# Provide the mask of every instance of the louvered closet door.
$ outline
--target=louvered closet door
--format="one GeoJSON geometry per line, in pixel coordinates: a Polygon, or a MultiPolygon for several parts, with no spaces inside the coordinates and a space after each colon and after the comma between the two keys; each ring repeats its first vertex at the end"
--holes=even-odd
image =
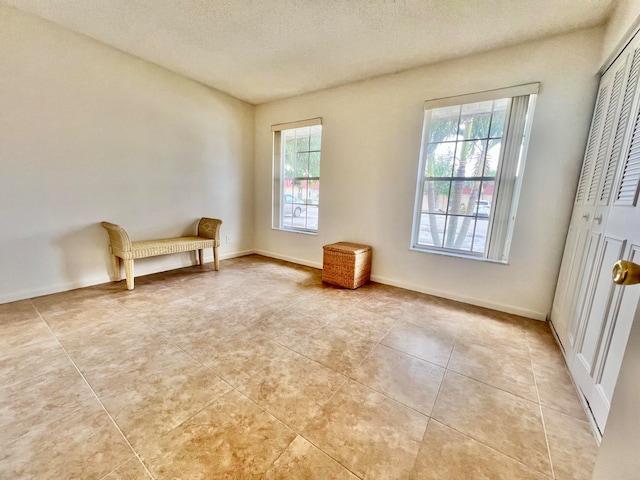
{"type": "Polygon", "coordinates": [[[634,48],[627,54],[628,66],[624,75],[627,81],[621,82],[619,112],[609,135],[610,144],[601,166],[593,166],[601,169],[601,179],[598,187],[594,192],[596,222],[592,224],[588,239],[593,239],[593,259],[588,252],[585,270],[586,287],[584,296],[579,301],[580,310],[569,336],[574,338],[572,359],[570,363],[570,371],[588,403],[598,427],[604,432],[612,396],[635,311],[640,295],[637,289],[624,289],[612,283],[611,272],[613,264],[623,258],[640,263],[640,208],[637,204],[637,195],[640,178],[640,106],[638,86],[640,71],[640,48],[634,48]]]}
{"type": "Polygon", "coordinates": [[[551,315],[551,320],[568,357],[573,354],[573,346],[575,342],[575,331],[572,335],[579,313],[580,299],[586,295],[586,282],[582,281],[589,266],[588,258],[593,258],[597,239],[590,236],[596,205],[595,194],[603,172],[604,155],[610,141],[602,135],[613,128],[612,124],[625,70],[625,60],[621,59],[614,69],[609,69],[601,80],[589,135],[569,229],[551,315]]]}

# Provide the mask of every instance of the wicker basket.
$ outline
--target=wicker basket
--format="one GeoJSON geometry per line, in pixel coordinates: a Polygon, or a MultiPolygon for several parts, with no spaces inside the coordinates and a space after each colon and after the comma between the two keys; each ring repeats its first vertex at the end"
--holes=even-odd
{"type": "Polygon", "coordinates": [[[356,244],[344,242],[337,243],[324,246],[322,280],[324,282],[352,289],[357,288],[366,283],[370,280],[372,250],[370,246],[356,244]]]}

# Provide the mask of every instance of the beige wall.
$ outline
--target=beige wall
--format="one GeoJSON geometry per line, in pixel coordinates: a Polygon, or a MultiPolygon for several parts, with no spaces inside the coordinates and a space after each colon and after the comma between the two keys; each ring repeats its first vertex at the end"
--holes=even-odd
{"type": "Polygon", "coordinates": [[[372,80],[258,106],[256,110],[256,247],[261,253],[317,266],[322,263],[322,245],[342,240],[360,242],[374,246],[373,277],[379,281],[542,319],[550,309],[597,86],[602,29],[590,29],[571,34],[430,66],[372,80]],[[516,85],[536,81],[541,82],[509,266],[418,252],[409,250],[424,100],[516,85]],[[323,116],[323,148],[322,152],[319,233],[315,236],[271,230],[272,124],[323,116]]]}
{"type": "MultiPolygon", "coordinates": [[[[224,219],[223,234],[232,237],[229,244],[223,243],[221,253],[227,256],[253,248],[253,141],[254,107],[160,68],[6,6],[0,5],[0,303],[108,281],[107,235],[98,223],[104,219],[125,226],[134,240],[190,232],[199,216],[212,216],[224,219]]],[[[188,253],[137,261],[136,272],[143,274],[188,264],[193,260],[188,253]]]]}

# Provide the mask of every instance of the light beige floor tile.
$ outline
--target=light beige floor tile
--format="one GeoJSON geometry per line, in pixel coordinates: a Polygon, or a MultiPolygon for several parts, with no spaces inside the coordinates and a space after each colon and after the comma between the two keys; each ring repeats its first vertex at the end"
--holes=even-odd
{"type": "Polygon", "coordinates": [[[162,435],[176,427],[231,390],[231,386],[204,367],[188,368],[171,367],[153,374],[136,376],[136,382],[131,384],[125,389],[121,389],[113,393],[108,392],[102,395],[102,402],[107,410],[115,420],[127,438],[136,449],[151,439],[162,435]]]}
{"type": "Polygon", "coordinates": [[[459,339],[464,342],[479,345],[500,352],[529,359],[530,357],[526,333],[522,318],[478,308],[474,311],[469,311],[459,331],[459,339]]]}
{"type": "Polygon", "coordinates": [[[47,424],[54,422],[74,412],[95,401],[95,397],[75,368],[70,364],[54,374],[47,374],[29,378],[19,383],[0,389],[0,445],[3,445],[47,424]]]}
{"type": "Polygon", "coordinates": [[[151,480],[152,478],[147,472],[143,466],[137,458],[133,458],[108,474],[103,480],[151,480]]]}
{"type": "Polygon", "coordinates": [[[422,327],[426,329],[443,331],[456,335],[464,320],[467,315],[466,310],[462,309],[460,303],[446,300],[427,295],[423,295],[405,309],[405,314],[401,320],[422,327]]]}
{"type": "Polygon", "coordinates": [[[455,341],[456,336],[448,332],[439,331],[435,329],[428,329],[404,322],[400,322],[390,330],[381,342],[382,344],[395,349],[443,367],[447,366],[455,341]]]}
{"type": "Polygon", "coordinates": [[[20,324],[26,321],[35,320],[39,320],[40,316],[38,312],[35,308],[31,300],[22,300],[20,301],[0,304],[0,326],[6,327],[12,324],[20,324]]]}
{"type": "Polygon", "coordinates": [[[376,342],[368,338],[335,327],[325,326],[309,337],[302,338],[292,349],[303,355],[308,357],[337,372],[348,375],[359,365],[375,346],[376,342]]]}
{"type": "Polygon", "coordinates": [[[103,409],[95,402],[55,422],[41,426],[16,440],[0,447],[0,478],[15,479],[37,478],[66,479],[99,479],[132,457],[132,452],[103,409]]]}
{"type": "Polygon", "coordinates": [[[386,335],[393,325],[397,323],[396,319],[382,314],[368,311],[357,305],[353,307],[339,312],[339,314],[330,319],[327,324],[372,340],[378,342],[386,335]]]}
{"type": "Polygon", "coordinates": [[[582,420],[586,420],[586,413],[580,401],[575,387],[568,373],[565,364],[554,366],[544,363],[533,364],[533,368],[536,380],[541,405],[548,407],[573,416],[582,420]]]}
{"type": "Polygon", "coordinates": [[[259,478],[286,449],[296,435],[283,424],[236,391],[232,391],[221,398],[175,429],[140,448],[144,461],[154,477],[159,479],[196,478],[259,478]]]}
{"type": "Polygon", "coordinates": [[[316,331],[325,325],[325,321],[310,317],[299,313],[295,311],[282,311],[258,322],[251,326],[248,331],[252,333],[257,333],[273,341],[286,346],[292,347],[298,343],[301,339],[309,337],[316,331]]]}
{"type": "Polygon", "coordinates": [[[429,418],[387,397],[357,383],[350,382],[344,385],[325,406],[320,414],[309,425],[304,434],[305,438],[360,477],[371,479],[392,479],[407,478],[412,468],[429,418]]]}
{"type": "Polygon", "coordinates": [[[449,363],[448,369],[504,390],[537,403],[538,399],[531,362],[521,357],[516,357],[476,345],[458,342],[455,347],[449,363]]]}
{"type": "Polygon", "coordinates": [[[411,480],[484,480],[488,479],[497,480],[548,480],[552,478],[542,474],[509,457],[431,419],[429,424],[414,468],[410,476],[411,480]]]}
{"type": "Polygon", "coordinates": [[[6,351],[0,351],[0,387],[11,385],[38,376],[49,374],[55,374],[60,371],[66,371],[66,369],[71,363],[68,356],[63,349],[58,343],[55,338],[51,337],[50,339],[33,344],[22,345],[5,352],[6,351]]]}
{"type": "Polygon", "coordinates": [[[351,377],[359,382],[404,404],[426,415],[430,415],[444,375],[445,369],[382,345],[378,345],[354,373],[351,377]]]}
{"type": "Polygon", "coordinates": [[[21,351],[40,344],[55,343],[55,338],[45,323],[41,318],[36,319],[0,324],[0,328],[2,333],[0,337],[0,356],[6,356],[10,355],[15,351],[17,354],[21,351]]]}
{"type": "Polygon", "coordinates": [[[215,344],[208,353],[207,358],[202,361],[217,374],[234,387],[244,384],[248,379],[257,374],[273,362],[288,354],[289,349],[270,340],[261,335],[254,332],[253,334],[240,334],[230,337],[222,343],[215,344]]]}
{"type": "Polygon", "coordinates": [[[166,369],[172,365],[178,365],[182,366],[197,365],[196,361],[180,349],[160,337],[142,338],[132,337],[119,342],[115,339],[100,346],[84,348],[80,350],[70,350],[70,355],[91,386],[101,394],[107,394],[120,383],[124,385],[128,384],[127,378],[132,375],[143,374],[148,374],[166,369]]]}
{"type": "Polygon", "coordinates": [[[275,357],[258,372],[239,384],[237,388],[260,406],[297,432],[301,431],[336,391],[346,381],[346,377],[328,368],[293,351],[282,349],[281,353],[275,357]]]}
{"type": "Polygon", "coordinates": [[[358,478],[334,460],[300,436],[297,436],[285,451],[268,470],[264,476],[264,480],[356,480],[358,478]]]}
{"type": "Polygon", "coordinates": [[[580,420],[568,415],[543,407],[543,413],[555,478],[559,480],[591,480],[598,449],[597,443],[593,435],[591,427],[587,421],[580,420]]]}
{"type": "Polygon", "coordinates": [[[541,415],[538,404],[452,372],[447,372],[432,414],[433,419],[465,434],[549,476],[551,471],[541,415]]]}

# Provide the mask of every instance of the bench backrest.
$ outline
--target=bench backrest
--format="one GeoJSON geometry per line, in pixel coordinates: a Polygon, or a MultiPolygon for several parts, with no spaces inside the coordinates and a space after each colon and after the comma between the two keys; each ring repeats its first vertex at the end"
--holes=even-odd
{"type": "Polygon", "coordinates": [[[219,245],[220,240],[219,236],[219,232],[222,221],[218,219],[204,217],[198,222],[197,235],[201,237],[209,238],[217,240],[217,245],[219,245]]]}
{"type": "Polygon", "coordinates": [[[131,242],[129,237],[125,230],[118,225],[112,223],[106,222],[102,222],[101,224],[107,231],[109,235],[110,241],[110,245],[114,253],[119,252],[131,252],[132,248],[131,242]]]}

